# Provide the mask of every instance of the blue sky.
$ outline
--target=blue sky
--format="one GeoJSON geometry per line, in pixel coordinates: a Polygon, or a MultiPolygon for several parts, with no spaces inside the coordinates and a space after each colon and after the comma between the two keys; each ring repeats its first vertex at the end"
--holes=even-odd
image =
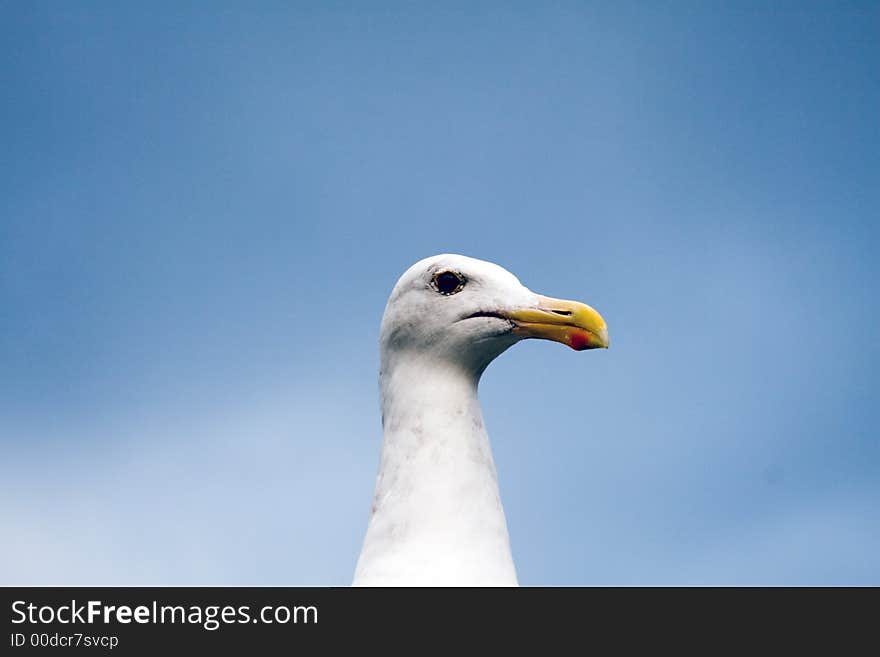
{"type": "Polygon", "coordinates": [[[480,393],[497,463],[517,569],[522,584],[880,584],[880,420],[877,293],[880,202],[880,4],[847,2],[493,3],[126,3],[0,3],[0,190],[0,584],[348,584],[365,529],[381,440],[376,381],[378,328],[386,297],[400,273],[423,256],[452,251],[498,262],[537,292],[588,301],[609,320],[612,349],[582,354],[532,340],[505,353],[485,374],[480,393]]]}

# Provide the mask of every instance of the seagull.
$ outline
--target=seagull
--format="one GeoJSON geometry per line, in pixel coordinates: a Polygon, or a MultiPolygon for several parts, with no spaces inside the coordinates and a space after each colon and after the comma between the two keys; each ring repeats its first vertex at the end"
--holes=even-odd
{"type": "Polygon", "coordinates": [[[496,264],[456,254],[442,254],[421,260],[408,269],[394,286],[385,308],[380,331],[380,385],[383,437],[379,468],[367,531],[356,568],[353,586],[518,586],[493,457],[477,394],[479,379],[490,362],[518,341],[529,338],[553,340],[581,350],[609,347],[607,327],[602,315],[586,304],[539,295],[526,288],[513,274],[496,264]]]}

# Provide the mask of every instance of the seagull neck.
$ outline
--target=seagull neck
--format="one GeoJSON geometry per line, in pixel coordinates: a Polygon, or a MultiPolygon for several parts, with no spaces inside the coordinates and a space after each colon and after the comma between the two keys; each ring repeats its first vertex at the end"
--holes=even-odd
{"type": "Polygon", "coordinates": [[[355,583],[474,584],[516,585],[516,577],[510,552],[507,526],[499,494],[495,467],[477,396],[480,372],[471,371],[456,364],[414,356],[384,363],[380,381],[382,400],[384,439],[372,513],[355,583]]]}
{"type": "Polygon", "coordinates": [[[404,445],[415,447],[429,446],[425,440],[410,440],[420,436],[424,437],[425,432],[442,433],[445,441],[453,435],[461,439],[472,439],[475,433],[484,434],[481,411],[477,396],[479,373],[470,371],[455,364],[414,356],[408,359],[400,359],[382,371],[380,378],[383,429],[387,441],[389,437],[404,445]]]}

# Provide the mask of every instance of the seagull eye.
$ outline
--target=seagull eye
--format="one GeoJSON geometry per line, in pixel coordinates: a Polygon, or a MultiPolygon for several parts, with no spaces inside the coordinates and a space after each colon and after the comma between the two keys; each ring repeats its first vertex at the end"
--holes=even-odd
{"type": "Polygon", "coordinates": [[[440,294],[447,295],[452,295],[460,291],[465,286],[465,279],[461,274],[450,271],[443,271],[435,274],[433,278],[433,285],[440,294]]]}

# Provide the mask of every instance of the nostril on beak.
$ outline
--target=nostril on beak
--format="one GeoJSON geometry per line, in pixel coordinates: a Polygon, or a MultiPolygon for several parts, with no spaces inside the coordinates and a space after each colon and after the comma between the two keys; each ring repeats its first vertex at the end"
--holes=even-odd
{"type": "Polygon", "coordinates": [[[553,313],[562,316],[571,316],[572,312],[571,311],[563,310],[554,310],[556,309],[550,311],[553,313]]]}

